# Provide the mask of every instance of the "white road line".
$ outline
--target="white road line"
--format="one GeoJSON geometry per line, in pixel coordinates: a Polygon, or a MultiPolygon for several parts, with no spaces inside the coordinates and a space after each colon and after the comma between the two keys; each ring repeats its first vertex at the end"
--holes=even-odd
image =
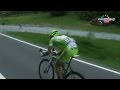
{"type": "Polygon", "coordinates": [[[6,79],[1,73],[0,74],[0,79],[6,79]]]}
{"type": "MultiPolygon", "coordinates": [[[[99,68],[113,73],[118,74],[120,75],[120,72],[106,68],[101,66],[90,63],[85,61],[74,58],[74,60],[78,61],[85,64],[99,68]]],[[[44,50],[48,50],[45,48],[41,47],[34,44],[29,43],[25,41],[20,40],[7,35],[0,33],[0,35],[7,37],[20,42],[30,45],[34,47],[41,48],[44,50]]]]}
{"type": "Polygon", "coordinates": [[[88,62],[85,62],[85,61],[74,58],[74,60],[79,61],[79,62],[87,64],[101,69],[111,72],[115,73],[120,75],[120,72],[117,72],[117,71],[106,68],[105,68],[101,66],[96,65],[88,62]]]}
{"type": "Polygon", "coordinates": [[[17,39],[13,37],[0,33],[0,35],[7,37],[20,42],[30,45],[34,47],[43,49],[44,50],[48,50],[45,48],[41,47],[34,44],[29,43],[25,41],[23,41],[19,39],[17,39]]]}

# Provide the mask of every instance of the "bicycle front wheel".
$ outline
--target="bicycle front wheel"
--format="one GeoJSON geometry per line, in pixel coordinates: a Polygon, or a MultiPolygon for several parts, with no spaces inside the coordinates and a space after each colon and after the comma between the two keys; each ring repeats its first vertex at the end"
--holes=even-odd
{"type": "Polygon", "coordinates": [[[77,72],[72,71],[70,72],[66,75],[65,79],[85,79],[82,75],[77,72]]]}
{"type": "Polygon", "coordinates": [[[53,64],[48,62],[50,61],[48,59],[44,59],[40,62],[39,67],[39,75],[41,79],[54,79],[54,71],[53,64]]]}

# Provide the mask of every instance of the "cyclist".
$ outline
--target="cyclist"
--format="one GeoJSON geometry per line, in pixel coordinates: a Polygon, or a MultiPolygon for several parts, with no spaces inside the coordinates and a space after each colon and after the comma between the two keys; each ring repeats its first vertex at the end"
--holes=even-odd
{"type": "Polygon", "coordinates": [[[58,79],[63,79],[62,66],[62,64],[65,62],[67,62],[71,59],[69,58],[75,55],[78,55],[78,48],[76,43],[74,39],[69,37],[65,35],[60,35],[59,31],[55,30],[52,30],[49,35],[50,39],[48,50],[43,56],[49,55],[50,54],[53,47],[53,46],[58,48],[59,52],[58,55],[59,55],[55,66],[56,70],[56,72],[58,79]]]}

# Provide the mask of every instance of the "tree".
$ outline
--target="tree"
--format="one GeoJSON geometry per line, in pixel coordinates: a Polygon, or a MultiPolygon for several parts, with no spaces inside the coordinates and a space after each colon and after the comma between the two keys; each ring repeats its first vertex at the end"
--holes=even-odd
{"type": "Polygon", "coordinates": [[[80,19],[85,20],[91,21],[90,20],[99,16],[99,13],[96,11],[77,11],[76,13],[80,19]]]}

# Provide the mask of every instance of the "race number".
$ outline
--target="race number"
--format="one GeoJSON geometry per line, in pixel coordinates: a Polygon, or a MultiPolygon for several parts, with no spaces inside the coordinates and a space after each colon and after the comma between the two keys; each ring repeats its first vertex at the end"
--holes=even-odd
{"type": "Polygon", "coordinates": [[[77,47],[76,43],[72,42],[68,44],[68,47],[73,48],[73,47],[77,47]]]}
{"type": "Polygon", "coordinates": [[[66,45],[67,44],[71,42],[71,39],[70,38],[66,38],[65,41],[66,45]]]}

